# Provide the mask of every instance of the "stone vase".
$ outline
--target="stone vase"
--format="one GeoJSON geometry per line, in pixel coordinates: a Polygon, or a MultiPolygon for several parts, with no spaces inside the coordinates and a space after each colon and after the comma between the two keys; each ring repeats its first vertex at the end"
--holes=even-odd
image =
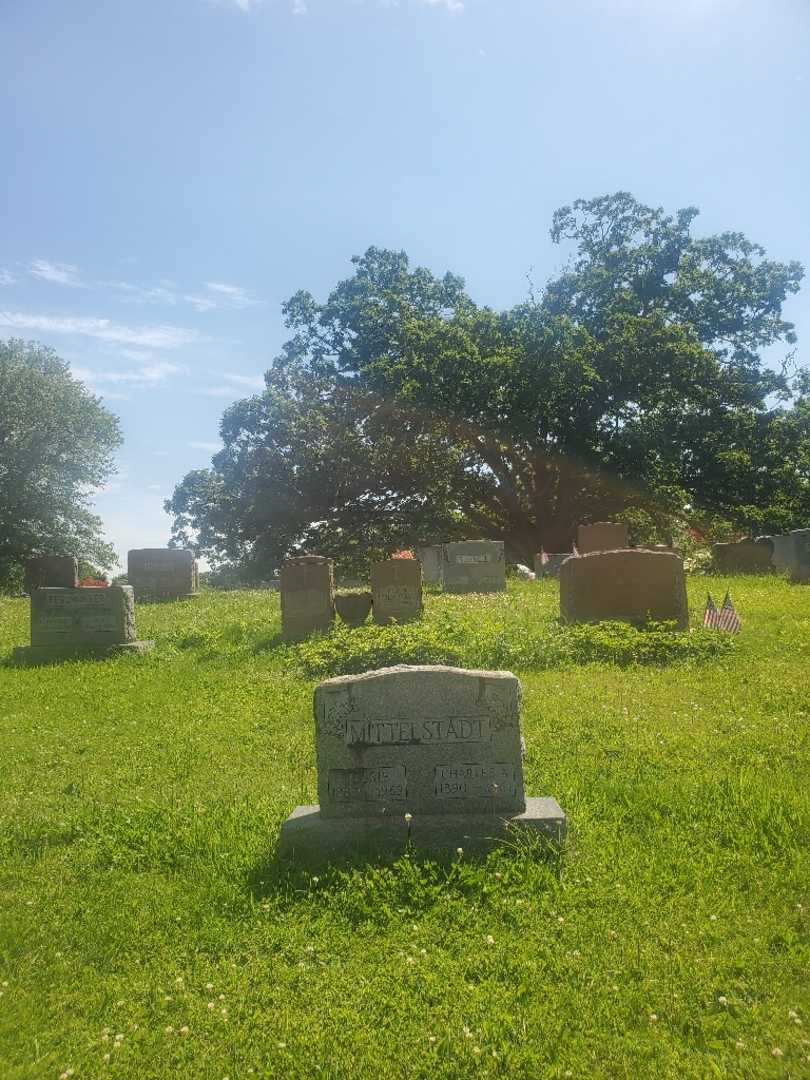
{"type": "Polygon", "coordinates": [[[349,625],[355,627],[363,625],[366,621],[372,606],[372,594],[369,590],[364,592],[336,593],[335,600],[335,605],[337,612],[343,621],[349,625]]]}

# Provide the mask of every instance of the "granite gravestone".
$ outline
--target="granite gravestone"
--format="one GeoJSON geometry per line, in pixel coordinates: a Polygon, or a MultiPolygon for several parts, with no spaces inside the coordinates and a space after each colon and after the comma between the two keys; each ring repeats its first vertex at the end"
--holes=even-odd
{"type": "Polygon", "coordinates": [[[44,587],[59,588],[78,588],[78,559],[74,556],[57,555],[32,557],[26,560],[24,579],[24,591],[30,595],[36,589],[44,587]]]}
{"type": "Polygon", "coordinates": [[[416,553],[418,558],[422,565],[423,580],[425,584],[438,585],[441,581],[442,545],[427,545],[418,548],[416,553]]]}
{"type": "Polygon", "coordinates": [[[772,565],[778,572],[783,572],[792,568],[794,560],[794,550],[793,539],[791,535],[780,535],[778,534],[768,537],[773,546],[773,554],[771,560],[772,565]]]}
{"type": "Polygon", "coordinates": [[[578,525],[577,544],[577,550],[580,555],[588,553],[629,548],[628,526],[624,522],[599,522],[591,524],[582,524],[578,525]]]}
{"type": "Polygon", "coordinates": [[[287,560],[282,567],[280,577],[282,628],[283,637],[288,640],[302,639],[314,632],[327,632],[331,629],[335,612],[335,595],[333,563],[331,559],[319,556],[301,556],[287,560]]]}
{"type": "Polygon", "coordinates": [[[103,588],[38,588],[31,594],[31,647],[14,650],[17,660],[34,662],[86,655],[107,655],[120,652],[144,652],[153,647],[153,641],[138,641],[135,627],[134,592],[131,586],[112,586],[103,588]]]}
{"type": "Polygon", "coordinates": [[[791,530],[791,556],[792,560],[790,569],[792,580],[799,582],[810,582],[810,529],[791,530]]]}
{"type": "Polygon", "coordinates": [[[501,591],[506,590],[506,572],[504,546],[503,541],[475,540],[454,542],[443,545],[442,569],[442,586],[444,591],[457,593],[501,591]]]}
{"type": "Polygon", "coordinates": [[[400,855],[408,838],[415,847],[451,853],[457,849],[485,849],[508,833],[510,825],[522,826],[562,839],[566,818],[553,798],[525,799],[519,714],[521,695],[520,682],[511,673],[424,666],[402,666],[327,680],[315,689],[314,703],[319,805],[297,807],[281,830],[280,853],[319,858],[355,854],[370,849],[400,855]]]}
{"type": "Polygon", "coordinates": [[[625,549],[613,551],[597,552],[565,560],[560,570],[560,613],[565,622],[619,620],[642,624],[648,620],[661,621],[674,621],[680,630],[688,627],[688,606],[682,558],[675,554],[638,549],[625,549]]]}
{"type": "Polygon", "coordinates": [[[371,581],[373,601],[373,620],[379,624],[387,624],[393,622],[401,622],[420,616],[422,612],[422,565],[417,559],[392,559],[371,565],[371,581]]]}
{"type": "Polygon", "coordinates": [[[734,543],[718,543],[713,545],[712,552],[716,569],[722,573],[761,573],[771,569],[774,546],[770,537],[763,537],[756,540],[744,539],[734,543]]]}
{"type": "Polygon", "coordinates": [[[172,598],[176,599],[196,595],[198,590],[198,567],[192,551],[185,549],[158,548],[154,549],[133,549],[128,552],[127,569],[127,581],[134,589],[137,597],[172,598]]]}
{"type": "Polygon", "coordinates": [[[534,558],[535,575],[537,579],[548,577],[559,577],[560,568],[564,560],[572,556],[571,552],[565,553],[546,553],[544,562],[543,560],[543,553],[537,553],[534,558]]]}

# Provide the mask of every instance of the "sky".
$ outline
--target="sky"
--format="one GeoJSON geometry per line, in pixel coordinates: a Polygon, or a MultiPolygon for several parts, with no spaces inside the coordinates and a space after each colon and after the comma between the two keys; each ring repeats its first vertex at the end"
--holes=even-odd
{"type": "MultiPolygon", "coordinates": [[[[776,259],[810,262],[810,0],[70,0],[0,0],[0,335],[47,343],[121,419],[124,438],[115,475],[93,501],[123,562],[128,548],[166,545],[171,527],[162,504],[189,469],[206,467],[219,445],[218,422],[227,405],[262,388],[262,375],[287,337],[280,304],[302,287],[321,299],[351,271],[350,258],[374,245],[406,250],[415,265],[462,274],[475,301],[503,308],[526,299],[528,275],[537,287],[560,271],[568,254],[548,238],[553,211],[575,200],[623,190],[668,211],[693,204],[701,208],[693,232],[742,231],[776,259]]],[[[799,359],[810,365],[810,283],[785,308],[799,335],[799,359]]]]}

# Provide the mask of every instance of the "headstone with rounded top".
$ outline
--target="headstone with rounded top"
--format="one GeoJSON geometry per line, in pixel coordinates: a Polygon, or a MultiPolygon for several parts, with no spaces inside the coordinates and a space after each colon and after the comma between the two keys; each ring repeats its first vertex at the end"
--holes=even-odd
{"type": "Polygon", "coordinates": [[[308,859],[360,854],[370,849],[399,856],[409,840],[414,847],[452,854],[459,846],[466,850],[486,849],[521,826],[560,840],[565,832],[565,817],[552,797],[527,799],[524,793],[520,723],[521,688],[518,679],[509,672],[467,670],[436,666],[400,666],[327,680],[316,687],[314,705],[319,805],[297,807],[281,830],[280,852],[308,859]]]}
{"type": "Polygon", "coordinates": [[[302,639],[314,632],[327,632],[332,628],[335,612],[335,595],[333,561],[326,557],[310,555],[290,558],[282,565],[280,577],[282,628],[283,637],[288,640],[302,639]]]}
{"type": "Polygon", "coordinates": [[[640,549],[626,549],[612,551],[596,552],[565,560],[560,570],[560,617],[567,622],[617,620],[643,624],[648,621],[674,621],[680,630],[688,627],[688,605],[682,559],[677,554],[640,549]]]}
{"type": "Polygon", "coordinates": [[[417,559],[403,558],[396,558],[373,564],[371,568],[371,580],[373,603],[372,613],[375,623],[386,624],[393,622],[402,622],[420,616],[422,612],[422,565],[417,559]]]}
{"type": "Polygon", "coordinates": [[[594,552],[629,548],[629,539],[627,523],[621,522],[598,522],[590,524],[579,524],[577,535],[577,550],[580,555],[594,552]]]}
{"type": "Polygon", "coordinates": [[[31,646],[15,650],[15,659],[25,662],[34,663],[74,657],[111,655],[115,653],[142,652],[152,649],[153,641],[138,641],[135,625],[135,604],[133,588],[129,586],[111,586],[102,588],[38,588],[31,594],[31,646]]]}
{"type": "Polygon", "coordinates": [[[506,574],[504,542],[488,540],[471,540],[446,543],[443,547],[442,568],[442,586],[444,591],[457,593],[502,591],[506,589],[506,574]]]}

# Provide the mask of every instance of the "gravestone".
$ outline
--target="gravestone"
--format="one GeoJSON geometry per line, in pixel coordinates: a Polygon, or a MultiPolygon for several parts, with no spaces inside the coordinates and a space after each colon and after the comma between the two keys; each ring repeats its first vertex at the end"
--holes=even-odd
{"type": "Polygon", "coordinates": [[[418,558],[422,565],[423,580],[425,584],[438,585],[441,581],[442,545],[427,545],[418,548],[416,553],[418,558]]]}
{"type": "Polygon", "coordinates": [[[719,572],[728,574],[765,572],[771,569],[774,547],[770,536],[756,539],[744,539],[735,543],[718,543],[713,545],[712,550],[715,567],[719,572]]]}
{"type": "Polygon", "coordinates": [[[137,597],[174,598],[196,596],[198,589],[198,567],[192,551],[185,549],[157,548],[153,549],[133,549],[128,552],[127,569],[127,581],[134,589],[137,597]]]}
{"type": "Polygon", "coordinates": [[[563,553],[546,553],[545,562],[543,560],[542,553],[537,553],[534,558],[535,573],[536,578],[551,577],[559,577],[560,568],[564,560],[572,556],[571,552],[563,553]]]}
{"type": "Polygon", "coordinates": [[[422,612],[422,565],[417,559],[392,559],[371,565],[371,581],[373,601],[372,613],[375,623],[386,624],[394,621],[401,622],[420,616],[422,612]]]}
{"type": "Polygon", "coordinates": [[[577,550],[580,555],[588,553],[629,548],[628,526],[624,522],[599,522],[591,524],[582,524],[578,525],[577,544],[577,550]]]}
{"type": "Polygon", "coordinates": [[[283,637],[288,640],[302,639],[314,632],[328,632],[331,628],[335,613],[333,560],[320,556],[301,556],[286,560],[281,569],[280,580],[282,627],[283,637]]]}
{"type": "Polygon", "coordinates": [[[458,593],[500,591],[506,590],[506,575],[504,541],[474,540],[447,543],[443,546],[442,569],[442,586],[444,591],[458,593]]]}
{"type": "Polygon", "coordinates": [[[613,551],[597,552],[565,560],[560,570],[560,613],[565,622],[621,620],[641,625],[649,619],[656,621],[675,621],[680,630],[688,627],[688,607],[682,559],[675,554],[638,549],[625,549],[613,551]]]}
{"type": "Polygon", "coordinates": [[[509,672],[473,671],[437,666],[401,666],[328,680],[316,687],[314,705],[319,805],[297,807],[281,829],[280,852],[306,858],[358,854],[369,849],[400,855],[408,838],[414,847],[452,854],[459,846],[466,850],[485,849],[509,833],[510,825],[526,827],[561,840],[565,830],[565,816],[552,798],[524,798],[520,725],[521,688],[518,679],[509,672]]]}
{"type": "Polygon", "coordinates": [[[14,650],[15,658],[26,662],[36,662],[91,655],[108,655],[121,652],[143,652],[152,648],[153,641],[138,641],[136,632],[134,592],[131,586],[112,586],[103,588],[38,588],[31,594],[31,647],[14,650]]]}
{"type": "Polygon", "coordinates": [[[791,530],[790,536],[792,541],[791,550],[792,563],[790,568],[792,580],[799,582],[810,582],[810,529],[791,530]]]}
{"type": "Polygon", "coordinates": [[[44,587],[59,588],[78,588],[78,561],[75,556],[55,555],[31,557],[25,561],[24,591],[30,595],[36,589],[44,587]]]}
{"type": "Polygon", "coordinates": [[[773,553],[771,559],[771,564],[777,571],[782,572],[790,570],[793,564],[793,540],[790,534],[777,534],[767,537],[771,542],[773,546],[773,553]]]}

